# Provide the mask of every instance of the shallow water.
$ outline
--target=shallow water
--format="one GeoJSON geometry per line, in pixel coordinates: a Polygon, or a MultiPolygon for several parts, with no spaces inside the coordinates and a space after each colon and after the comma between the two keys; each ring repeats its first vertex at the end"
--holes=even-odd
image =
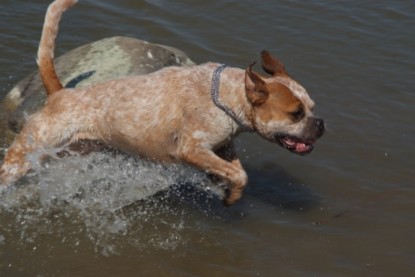
{"type": "MultiPolygon", "coordinates": [[[[415,4],[410,1],[270,1],[211,1],[201,4],[194,1],[82,1],[63,18],[57,49],[58,55],[80,45],[109,36],[124,35],[173,46],[183,50],[196,62],[217,61],[244,68],[258,58],[259,50],[267,49],[284,61],[289,72],[306,87],[317,104],[316,112],[326,120],[329,129],[310,156],[296,156],[254,135],[242,135],[238,140],[238,150],[251,181],[242,201],[230,208],[225,208],[215,196],[202,191],[213,184],[207,176],[187,167],[151,164],[117,153],[97,153],[87,157],[72,157],[40,167],[11,190],[0,192],[0,276],[326,276],[411,276],[415,274],[415,197],[414,180],[415,107],[414,88],[415,40],[411,26],[415,26],[415,4]],[[162,190],[176,184],[171,190],[162,190]]],[[[35,69],[35,54],[47,1],[28,2],[5,0],[0,5],[0,96],[4,96],[16,82],[35,69]]]]}

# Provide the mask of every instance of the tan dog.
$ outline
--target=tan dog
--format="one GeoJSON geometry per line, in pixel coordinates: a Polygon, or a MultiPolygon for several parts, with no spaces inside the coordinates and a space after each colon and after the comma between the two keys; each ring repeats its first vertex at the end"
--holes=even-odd
{"type": "Polygon", "coordinates": [[[253,71],[251,66],[244,70],[211,63],[188,67],[170,67],[145,76],[128,77],[108,81],[80,89],[63,89],[53,67],[53,51],[59,23],[62,13],[77,2],[76,0],[57,0],[50,5],[47,12],[38,54],[38,62],[41,74],[48,96],[47,102],[41,111],[33,115],[8,150],[0,170],[0,184],[7,185],[24,175],[32,167],[26,155],[45,148],[67,146],[82,139],[99,141],[114,148],[158,161],[187,163],[229,181],[229,193],[225,203],[232,204],[240,198],[248,180],[247,176],[240,162],[235,156],[232,147],[232,139],[242,131],[254,131],[267,140],[278,143],[282,146],[298,154],[305,154],[311,152],[314,143],[323,133],[325,129],[323,120],[314,117],[312,112],[314,104],[303,87],[291,78],[285,70],[284,65],[265,51],[262,52],[262,68],[272,76],[263,77],[253,71]]]}

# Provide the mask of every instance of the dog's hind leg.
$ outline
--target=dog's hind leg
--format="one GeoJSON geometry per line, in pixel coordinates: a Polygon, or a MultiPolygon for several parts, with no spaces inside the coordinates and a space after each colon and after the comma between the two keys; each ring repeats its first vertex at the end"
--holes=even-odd
{"type": "MultiPolygon", "coordinates": [[[[40,112],[31,117],[21,132],[7,151],[0,169],[0,185],[8,185],[16,181],[25,174],[32,168],[32,164],[29,158],[29,154],[39,154],[41,159],[43,150],[63,146],[68,142],[70,142],[76,131],[72,130],[66,126],[62,126],[58,121],[48,120],[40,112]]],[[[45,156],[46,152],[42,155],[45,156]]]]}

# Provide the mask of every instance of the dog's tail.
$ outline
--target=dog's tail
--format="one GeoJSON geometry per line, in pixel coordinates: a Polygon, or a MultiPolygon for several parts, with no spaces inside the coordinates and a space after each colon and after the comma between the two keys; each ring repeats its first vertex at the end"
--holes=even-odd
{"type": "Polygon", "coordinates": [[[63,88],[63,86],[57,75],[53,64],[55,43],[59,27],[59,23],[64,12],[72,6],[77,3],[77,0],[55,0],[48,8],[45,18],[45,21],[43,27],[41,39],[39,45],[37,62],[39,67],[40,75],[48,97],[49,96],[63,88]]]}

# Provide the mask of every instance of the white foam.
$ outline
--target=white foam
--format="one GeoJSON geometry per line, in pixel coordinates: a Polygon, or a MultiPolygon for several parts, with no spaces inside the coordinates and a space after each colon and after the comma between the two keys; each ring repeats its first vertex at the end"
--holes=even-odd
{"type": "MultiPolygon", "coordinates": [[[[119,153],[93,153],[87,156],[73,156],[58,160],[52,159],[43,165],[35,164],[35,171],[16,184],[0,193],[0,218],[7,216],[9,229],[0,228],[0,236],[8,238],[7,231],[12,235],[18,231],[21,244],[38,241],[43,233],[53,233],[76,248],[81,238],[88,237],[98,251],[105,255],[116,254],[124,241],[139,247],[154,247],[171,249],[186,241],[181,234],[186,227],[182,212],[168,204],[170,195],[161,193],[178,184],[197,187],[201,191],[210,191],[203,194],[206,202],[214,194],[222,197],[223,190],[205,174],[185,165],[165,165],[149,162],[119,153]],[[160,233],[160,226],[169,231],[160,233]],[[150,197],[160,193],[160,197],[150,197]],[[126,233],[136,235],[126,237],[126,233]],[[74,229],[70,233],[67,229],[74,229]]],[[[30,158],[35,161],[39,155],[35,155],[30,158]]]]}

